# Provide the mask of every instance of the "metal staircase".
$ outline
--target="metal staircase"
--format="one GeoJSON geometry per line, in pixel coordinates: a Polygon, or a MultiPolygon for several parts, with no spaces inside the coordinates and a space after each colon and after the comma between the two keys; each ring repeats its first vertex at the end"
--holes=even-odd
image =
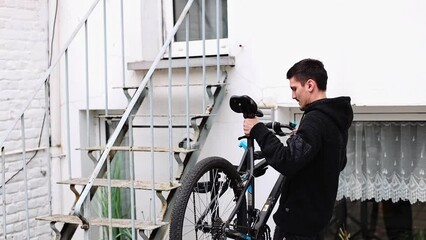
{"type": "MultiPolygon", "coordinates": [[[[87,230],[92,226],[133,229],[139,232],[143,239],[161,238],[166,234],[170,208],[173,202],[174,190],[180,186],[179,181],[186,170],[193,166],[205,141],[217,110],[224,96],[224,86],[226,82],[225,72],[220,82],[212,84],[206,84],[204,90],[208,98],[208,104],[204,112],[181,114],[137,114],[138,110],[144,111],[141,106],[144,101],[153,102],[152,93],[156,88],[164,88],[164,85],[158,86],[141,86],[137,88],[129,104],[131,107],[135,101],[134,108],[127,108],[119,120],[119,125],[110,137],[106,146],[99,146],[83,147],[79,150],[86,151],[97,163],[96,167],[90,178],[75,178],[62,181],[58,184],[68,184],[75,195],[75,204],[69,215],[54,214],[49,216],[44,216],[37,218],[41,220],[50,221],[53,230],[63,239],[68,239],[72,236],[78,225],[87,230]],[[154,215],[151,220],[99,218],[88,219],[84,214],[82,207],[86,198],[92,198],[99,187],[114,188],[127,188],[133,190],[140,190],[153,193],[159,200],[161,204],[159,216],[154,215]],[[169,162],[170,166],[177,165],[177,169],[168,181],[159,181],[153,176],[151,180],[137,180],[133,178],[129,180],[112,179],[108,172],[110,161],[118,151],[130,152],[131,156],[137,153],[146,153],[139,155],[149,159],[143,159],[138,161],[150,161],[154,165],[158,158],[152,155],[159,153],[166,153],[173,157],[174,162],[169,162]],[[190,130],[190,140],[182,139],[179,143],[170,138],[170,147],[164,146],[160,147],[154,146],[155,134],[151,138],[151,146],[136,146],[131,144],[126,146],[121,145],[126,133],[141,127],[145,132],[157,129],[165,129],[170,130],[177,129],[190,130]],[[171,120],[169,125],[156,125],[153,120],[158,118],[182,118],[186,124],[175,124],[171,120]],[[146,118],[150,120],[150,125],[137,125],[133,123],[139,118],[146,118]],[[58,230],[54,225],[58,222],[66,222],[62,230],[58,230]],[[75,188],[77,184],[85,187],[81,193],[75,188]],[[97,151],[102,153],[97,160],[92,154],[97,151]],[[146,236],[145,231],[151,231],[150,237],[146,236]],[[169,192],[165,198],[164,192],[169,192]],[[150,87],[154,90],[146,90],[150,87]],[[123,125],[120,130],[120,123],[123,125]]],[[[108,121],[118,120],[118,115],[102,116],[108,121]]],[[[188,87],[184,83],[165,87],[177,88],[188,87]]],[[[132,133],[128,142],[134,142],[133,138],[140,136],[132,133]]],[[[198,84],[188,84],[191,88],[203,86],[198,84]]],[[[142,136],[149,136],[149,133],[143,133],[142,136]]],[[[188,95],[182,95],[185,99],[188,95]]],[[[130,171],[138,171],[136,168],[130,171]]]]}
{"type": "MultiPolygon", "coordinates": [[[[193,0],[189,0],[170,34],[153,61],[128,63],[128,69],[138,71],[147,71],[138,86],[129,86],[125,81],[121,87],[128,101],[127,107],[120,113],[106,109],[96,111],[96,117],[107,129],[107,142],[96,146],[82,146],[77,149],[81,151],[93,162],[84,164],[95,166],[90,176],[69,178],[58,182],[57,184],[68,185],[75,198],[68,215],[53,213],[35,218],[41,221],[48,221],[57,239],[72,239],[79,227],[84,230],[85,239],[116,239],[112,232],[116,229],[124,229],[130,239],[156,239],[164,239],[167,235],[168,223],[176,189],[180,186],[180,180],[195,163],[206,140],[221,102],[224,98],[227,81],[227,67],[234,65],[234,58],[226,56],[203,56],[196,58],[189,57],[177,59],[165,55],[170,49],[174,36],[190,11],[193,0]],[[125,217],[114,216],[114,192],[118,189],[126,189],[129,210],[125,217]],[[119,179],[114,174],[115,163],[122,154],[127,157],[120,157],[120,161],[124,161],[129,175],[119,179]],[[104,194],[103,206],[99,205],[99,193],[104,194]],[[141,217],[141,212],[148,213],[149,217],[141,217]],[[105,214],[98,214],[101,207],[105,214]]],[[[68,47],[79,30],[87,27],[87,22],[91,12],[101,1],[95,1],[88,13],[48,72],[41,85],[48,84],[50,74],[61,59],[65,59],[65,78],[68,78],[68,47]]],[[[71,158],[69,148],[67,158],[71,158]]],[[[68,107],[70,99],[64,104],[68,107]]],[[[87,115],[91,109],[86,109],[87,115]]],[[[70,166],[72,161],[68,159],[70,166]]],[[[69,126],[69,115],[67,122],[69,126]]]]}

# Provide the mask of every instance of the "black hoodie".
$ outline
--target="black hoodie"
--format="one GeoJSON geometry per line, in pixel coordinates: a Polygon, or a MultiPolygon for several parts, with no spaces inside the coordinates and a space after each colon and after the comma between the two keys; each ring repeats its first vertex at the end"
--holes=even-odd
{"type": "Polygon", "coordinates": [[[261,123],[255,125],[249,134],[254,137],[267,161],[271,166],[286,177],[281,194],[280,205],[273,218],[283,232],[305,236],[316,235],[327,225],[331,218],[336,197],[340,171],[346,166],[346,146],[348,138],[348,131],[353,119],[353,112],[349,97],[337,97],[318,100],[306,106],[303,116],[296,133],[287,140],[285,145],[269,130],[261,123]]]}

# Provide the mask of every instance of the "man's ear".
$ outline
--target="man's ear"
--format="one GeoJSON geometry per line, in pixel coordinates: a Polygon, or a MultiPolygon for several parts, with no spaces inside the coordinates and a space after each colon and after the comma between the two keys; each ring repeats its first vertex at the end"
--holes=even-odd
{"type": "Polygon", "coordinates": [[[306,83],[307,87],[307,89],[310,93],[311,92],[315,89],[316,85],[316,82],[312,79],[308,79],[306,83]]]}

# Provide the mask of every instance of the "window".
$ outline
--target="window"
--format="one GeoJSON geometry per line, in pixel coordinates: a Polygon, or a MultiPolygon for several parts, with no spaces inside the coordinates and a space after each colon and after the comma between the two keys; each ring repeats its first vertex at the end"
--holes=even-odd
{"type": "MultiPolygon", "coordinates": [[[[382,107],[354,107],[354,120],[349,132],[347,151],[348,162],[340,177],[338,199],[345,197],[352,199],[365,200],[374,198],[378,201],[390,199],[394,201],[401,199],[413,202],[419,201],[426,202],[426,195],[424,190],[426,188],[426,107],[405,106],[398,107],[384,106],[382,107]]],[[[299,109],[291,109],[295,121],[300,121],[302,114],[299,109]]]]}
{"type": "Polygon", "coordinates": [[[349,131],[349,136],[347,150],[348,163],[341,174],[338,198],[344,196],[354,199],[366,200],[374,198],[378,201],[387,200],[397,201],[400,199],[409,201],[413,203],[417,201],[425,202],[424,190],[426,186],[426,165],[425,161],[426,155],[426,112],[424,107],[356,107],[354,111],[354,121],[349,131]]]}
{"type": "Polygon", "coordinates": [[[423,220],[426,215],[424,209],[426,198],[425,192],[426,186],[425,179],[426,164],[425,160],[426,154],[426,121],[354,121],[349,131],[347,150],[348,161],[345,169],[341,172],[339,182],[338,202],[335,208],[334,220],[342,224],[346,222],[347,228],[353,229],[351,236],[356,232],[361,235],[363,239],[371,239],[388,237],[390,239],[411,239],[420,234],[424,234],[425,225],[423,220]]]}
{"type": "MultiPolygon", "coordinates": [[[[189,42],[189,56],[201,56],[203,53],[203,46],[205,43],[205,55],[217,55],[217,37],[219,33],[219,52],[221,55],[228,54],[228,23],[227,0],[194,0],[188,16],[189,18],[188,38],[189,42]],[[205,17],[203,22],[203,8],[205,11],[205,17]],[[203,32],[204,31],[205,40],[203,44],[203,32]],[[217,18],[217,14],[219,14],[219,18],[217,18]]],[[[163,12],[165,24],[165,32],[164,39],[166,39],[183,10],[188,0],[164,0],[163,12]]],[[[186,56],[186,36],[187,32],[185,19],[175,36],[172,47],[172,57],[182,57],[186,56]]]]}
{"type": "MultiPolygon", "coordinates": [[[[351,239],[422,239],[426,232],[426,213],[425,209],[426,201],[426,108],[422,106],[386,106],[382,107],[354,107],[354,120],[349,132],[347,151],[348,163],[340,175],[338,195],[334,213],[331,223],[326,232],[326,237],[336,236],[339,232],[339,228],[346,229],[351,235],[351,239]]],[[[300,121],[303,113],[298,109],[292,108],[290,112],[295,120],[300,121]]]]}

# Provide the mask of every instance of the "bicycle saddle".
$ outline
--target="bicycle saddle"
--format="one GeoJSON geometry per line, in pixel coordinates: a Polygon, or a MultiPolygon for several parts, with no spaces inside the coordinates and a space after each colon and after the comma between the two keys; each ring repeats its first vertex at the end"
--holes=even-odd
{"type": "Polygon", "coordinates": [[[254,118],[255,116],[260,117],[264,116],[261,110],[258,110],[256,102],[250,97],[246,95],[236,96],[238,95],[232,95],[230,99],[230,103],[229,103],[232,110],[237,113],[243,113],[244,118],[254,118]]]}

